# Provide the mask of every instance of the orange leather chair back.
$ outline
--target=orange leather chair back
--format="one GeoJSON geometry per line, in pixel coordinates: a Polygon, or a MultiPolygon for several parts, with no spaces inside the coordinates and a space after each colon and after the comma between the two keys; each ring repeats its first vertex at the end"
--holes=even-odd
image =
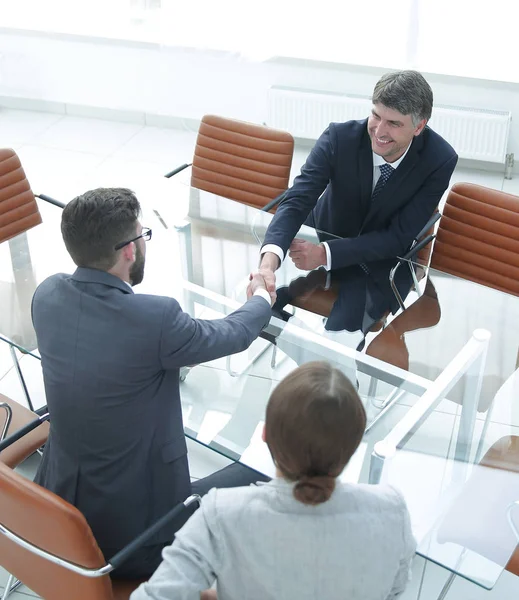
{"type": "Polygon", "coordinates": [[[451,189],[440,221],[431,262],[431,267],[510,294],[519,295],[519,197],[473,184],[465,183],[457,183],[451,189]]]}
{"type": "Polygon", "coordinates": [[[212,115],[205,115],[200,126],[193,160],[191,182],[192,186],[260,209],[288,188],[294,145],[293,137],[289,133],[258,125],[212,115]]]}
{"type": "MultiPolygon", "coordinates": [[[[49,423],[45,422],[35,429],[1,452],[0,453],[0,461],[11,468],[15,468],[45,443],[48,437],[49,429],[49,423]]],[[[6,403],[11,407],[12,413],[12,420],[6,434],[8,436],[39,417],[38,415],[4,395],[0,393],[0,403],[6,403]]],[[[7,414],[6,410],[0,407],[0,431],[2,431],[7,418],[7,414]]]]}
{"type": "MultiPolygon", "coordinates": [[[[46,551],[88,568],[99,568],[105,564],[103,556],[83,515],[74,507],[51,492],[24,478],[0,462],[0,523],[6,528],[46,551]]],[[[113,600],[112,588],[109,576],[94,579],[81,576],[36,555],[11,541],[0,531],[0,564],[7,570],[40,596],[48,600],[113,600]]]]}
{"type": "Polygon", "coordinates": [[[11,149],[0,149],[0,243],[16,236],[41,223],[41,218],[35,198],[16,152],[11,149]]]}

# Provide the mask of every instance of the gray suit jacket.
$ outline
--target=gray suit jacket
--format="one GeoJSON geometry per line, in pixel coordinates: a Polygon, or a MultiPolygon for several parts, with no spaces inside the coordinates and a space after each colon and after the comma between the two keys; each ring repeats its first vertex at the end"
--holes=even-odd
{"type": "MultiPolygon", "coordinates": [[[[79,267],[73,275],[58,274],[50,277],[38,287],[33,297],[32,312],[42,363],[46,395],[51,419],[50,435],[35,481],[75,505],[85,515],[101,548],[121,548],[191,492],[179,392],[179,368],[242,351],[250,345],[270,318],[271,310],[264,298],[254,296],[243,307],[221,320],[195,320],[182,311],[177,301],[168,297],[135,294],[125,282],[103,271],[79,267]]],[[[174,533],[166,528],[148,543],[153,544],[170,541],[174,533]]]]}
{"type": "Polygon", "coordinates": [[[217,580],[218,600],[394,600],[402,594],[409,578],[409,570],[416,546],[406,505],[400,493],[388,486],[339,483],[328,501],[317,506],[306,506],[294,499],[292,484],[278,478],[264,485],[226,489],[213,489],[203,498],[202,506],[176,535],[174,544],[163,551],[163,561],[150,580],[131,595],[131,600],[199,600],[201,591],[208,588],[217,580]]]}

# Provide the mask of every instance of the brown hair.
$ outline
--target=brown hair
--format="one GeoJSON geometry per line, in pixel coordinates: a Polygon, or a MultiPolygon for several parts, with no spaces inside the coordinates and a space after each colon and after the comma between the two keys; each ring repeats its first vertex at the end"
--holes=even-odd
{"type": "Polygon", "coordinates": [[[352,384],[342,372],[325,362],[310,362],[296,369],[281,381],[271,395],[266,412],[265,439],[277,468],[286,479],[296,482],[293,493],[296,499],[305,504],[317,505],[328,500],[335,489],[335,478],[341,473],[360,443],[366,426],[366,414],[358,393],[352,384]]]}
{"type": "Polygon", "coordinates": [[[135,195],[131,190],[124,188],[98,188],[87,192],[70,201],[65,207],[62,213],[61,229],[66,248],[77,266],[95,268],[103,270],[110,270],[117,262],[118,252],[114,248],[117,244],[135,237],[137,224],[140,212],[140,205],[135,195]]]}

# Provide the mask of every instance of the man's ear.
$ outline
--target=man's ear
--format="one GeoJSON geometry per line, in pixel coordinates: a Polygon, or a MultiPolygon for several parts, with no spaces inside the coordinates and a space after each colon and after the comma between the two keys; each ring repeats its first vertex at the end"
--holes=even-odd
{"type": "Polygon", "coordinates": [[[135,243],[131,241],[131,243],[123,247],[122,250],[123,255],[126,261],[132,262],[135,261],[136,253],[135,243]]]}
{"type": "Polygon", "coordinates": [[[422,119],[416,127],[415,129],[414,136],[418,136],[422,132],[425,127],[427,123],[427,121],[426,119],[422,119]]]}
{"type": "Polygon", "coordinates": [[[262,432],[262,441],[266,443],[266,425],[264,424],[262,432]]]}

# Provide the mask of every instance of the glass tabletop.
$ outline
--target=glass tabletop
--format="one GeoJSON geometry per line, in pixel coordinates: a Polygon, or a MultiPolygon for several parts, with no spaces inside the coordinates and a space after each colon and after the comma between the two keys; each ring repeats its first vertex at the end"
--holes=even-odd
{"type": "MultiPolygon", "coordinates": [[[[469,505],[466,490],[491,489],[494,484],[478,484],[477,472],[490,469],[479,465],[490,447],[504,436],[519,435],[519,405],[511,401],[519,392],[513,378],[517,368],[519,299],[431,269],[419,281],[420,296],[413,291],[407,299],[408,311],[389,319],[384,330],[369,333],[362,353],[357,350],[362,334],[325,331],[323,316],[298,307],[288,323],[275,318],[246,353],[194,367],[180,387],[186,435],[218,452],[272,474],[271,459],[260,438],[266,403],[274,385],[299,364],[316,359],[332,361],[356,383],[368,413],[368,427],[361,446],[342,476],[349,481],[390,483],[402,490],[410,508],[419,553],[482,586],[491,589],[516,546],[508,524],[490,554],[484,544],[470,544],[454,528],[457,507],[469,505]]],[[[143,209],[142,225],[153,228],[153,239],[147,246],[145,279],[135,292],[173,295],[194,318],[219,318],[243,303],[249,273],[257,268],[259,245],[273,215],[186,186],[160,182],[143,194],[137,190],[143,209]]],[[[59,234],[60,209],[40,202],[43,224],[0,246],[2,304],[0,332],[32,351],[37,346],[30,316],[30,303],[35,287],[50,274],[75,270],[59,234]]],[[[287,259],[277,273],[278,284],[287,284],[303,274],[287,259]]],[[[298,235],[316,242],[317,232],[304,226],[298,235]]],[[[486,520],[475,518],[469,529],[476,533],[486,520]]],[[[502,484],[515,494],[514,474],[502,484]]],[[[506,519],[507,507],[496,508],[497,515],[506,519]]]]}

